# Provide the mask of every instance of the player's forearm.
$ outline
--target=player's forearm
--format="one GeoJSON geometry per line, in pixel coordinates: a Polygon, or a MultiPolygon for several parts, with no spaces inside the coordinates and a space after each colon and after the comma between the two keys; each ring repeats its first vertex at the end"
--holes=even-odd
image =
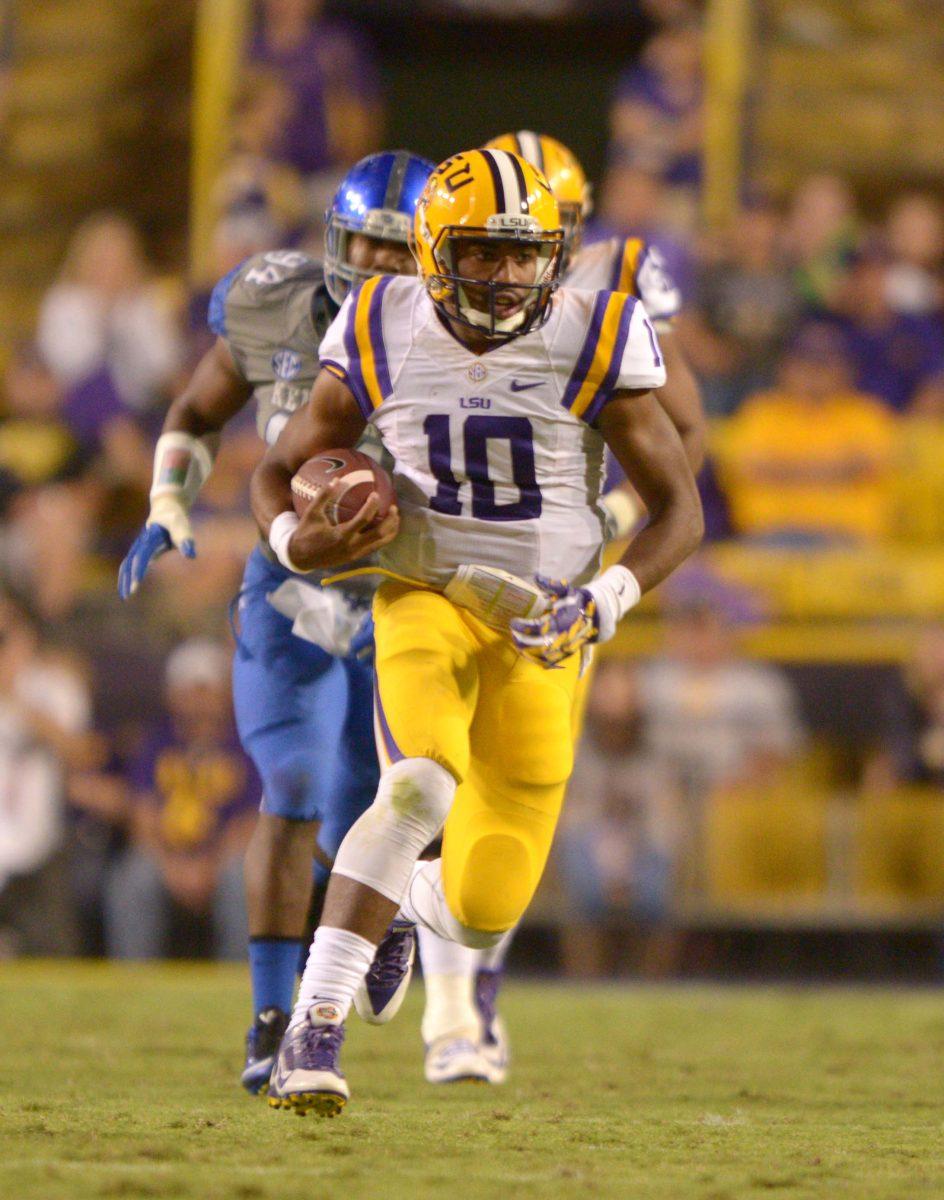
{"type": "Polygon", "coordinates": [[[252,396],[251,385],[241,375],[225,342],[218,340],[199,362],[188,384],[171,405],[164,422],[163,432],[177,432],[203,439],[212,439],[221,432],[226,423],[242,409],[252,396]]]}
{"type": "Polygon", "coordinates": [[[268,540],[272,523],[281,513],[292,510],[291,480],[293,473],[286,465],[281,456],[276,456],[271,449],[257,467],[252,476],[250,486],[250,500],[253,514],[263,537],[268,540]]]}
{"type": "Polygon", "coordinates": [[[633,540],[620,560],[620,564],[630,570],[637,580],[643,594],[666,578],[697,549],[704,535],[704,522],[701,504],[697,491],[693,486],[682,487],[666,498],[664,503],[654,512],[650,509],[650,519],[633,540]]]}

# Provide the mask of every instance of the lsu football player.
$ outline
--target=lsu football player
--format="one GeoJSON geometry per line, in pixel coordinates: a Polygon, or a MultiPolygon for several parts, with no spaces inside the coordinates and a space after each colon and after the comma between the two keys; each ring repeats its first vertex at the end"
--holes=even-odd
{"type": "MultiPolygon", "coordinates": [[[[313,854],[329,865],[347,829],[373,800],[379,774],[373,742],[373,668],[357,654],[373,588],[361,579],[339,588],[321,589],[316,578],[290,572],[263,543],[249,557],[237,606],[238,633],[233,675],[235,709],[240,737],[263,781],[263,799],[245,862],[250,933],[249,955],[254,1021],[248,1033],[243,1085],[253,1093],[265,1087],[291,1008],[313,885],[313,854]]],[[[342,181],[326,217],[326,248],[324,265],[295,250],[254,255],[223,278],[212,293],[208,320],[217,340],[169,411],[156,447],[150,514],[120,569],[119,589],[123,598],[135,593],[153,560],[172,547],[191,559],[196,551],[190,511],[212,467],[215,441],[227,422],[255,399],[257,433],[272,444],[294,410],[306,401],[319,368],[319,344],[350,290],[378,273],[415,273],[415,264],[407,244],[415,206],[434,164],[405,151],[372,154],[354,166],[342,181]]],[[[372,552],[383,534],[354,521],[347,544],[354,558],[372,552]]]]}
{"type": "Polygon", "coordinates": [[[522,917],[544,869],[573,759],[572,712],[578,673],[591,645],[611,638],[621,617],[696,547],[703,528],[697,489],[678,434],[651,391],[666,382],[659,341],[642,304],[626,293],[555,289],[564,239],[557,204],[544,175],[510,151],[476,150],[452,156],[433,172],[417,207],[413,236],[420,277],[371,279],[348,298],[322,342],[322,368],[308,405],[293,415],[252,476],[252,508],[276,556],[289,571],[322,569],[339,553],[338,539],[314,504],[300,519],[293,511],[289,481],[299,465],[316,452],[355,445],[369,423],[393,461],[399,513],[382,536],[381,565],[390,575],[375,595],[376,717],[382,774],[375,800],[342,841],[293,1013],[270,1082],[270,1104],[334,1116],[350,1095],[339,1061],[346,1015],[395,914],[475,949],[494,945],[522,917]],[[606,445],[630,477],[650,513],[619,563],[598,576],[606,519],[599,502],[606,445]],[[418,862],[421,851],[443,829],[442,858],[418,862]]]}
{"type": "MultiPolygon", "coordinates": [[[[698,386],[672,330],[681,302],[680,293],[668,274],[658,250],[638,237],[618,238],[583,246],[583,228],[591,210],[591,190],[579,160],[566,146],[549,135],[523,130],[494,137],[484,148],[510,151],[526,159],[545,176],[558,203],[563,236],[561,283],[567,287],[625,292],[642,301],[659,338],[666,369],[666,382],[654,392],[679,433],[694,474],[701,469],[705,448],[705,420],[698,386]]],[[[425,1074],[430,1082],[444,1083],[473,1077],[498,1084],[506,1079],[510,1059],[506,1029],[497,1011],[497,999],[512,934],[487,951],[472,951],[421,926],[417,931],[427,1000],[421,1029],[426,1047],[425,1074]]],[[[631,486],[613,486],[601,499],[608,517],[608,537],[625,538],[641,514],[631,486]]],[[[582,678],[577,708],[581,715],[590,673],[582,678]]]]}

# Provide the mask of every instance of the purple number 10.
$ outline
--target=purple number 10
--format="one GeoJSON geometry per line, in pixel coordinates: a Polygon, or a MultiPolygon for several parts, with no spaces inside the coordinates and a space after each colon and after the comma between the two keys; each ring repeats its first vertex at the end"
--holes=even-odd
{"type": "MultiPolygon", "coordinates": [[[[501,521],[536,519],[542,514],[542,496],[537,484],[531,422],[525,417],[475,416],[466,417],[463,429],[465,477],[471,484],[471,515],[478,519],[501,521]],[[489,440],[506,440],[510,446],[512,479],[507,481],[519,490],[519,500],[501,504],[495,501],[495,483],[488,475],[488,444],[489,440]]],[[[423,428],[428,439],[430,471],[439,485],[429,504],[434,511],[450,515],[461,515],[462,507],[458,497],[462,481],[453,473],[451,456],[450,417],[444,413],[426,416],[423,428]]]]}

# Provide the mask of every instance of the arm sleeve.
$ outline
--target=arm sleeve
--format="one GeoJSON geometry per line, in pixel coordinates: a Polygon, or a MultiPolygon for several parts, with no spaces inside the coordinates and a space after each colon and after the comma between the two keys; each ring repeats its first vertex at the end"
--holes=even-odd
{"type": "Polygon", "coordinates": [[[629,328],[616,381],[613,390],[634,389],[651,389],[663,386],[667,380],[663,356],[653,324],[643,304],[638,303],[633,306],[629,319],[629,328]]]}

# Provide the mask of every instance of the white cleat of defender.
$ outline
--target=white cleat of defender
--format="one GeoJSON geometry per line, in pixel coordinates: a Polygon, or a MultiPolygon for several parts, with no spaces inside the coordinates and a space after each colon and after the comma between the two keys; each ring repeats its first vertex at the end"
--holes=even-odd
{"type": "Polygon", "coordinates": [[[437,1039],[426,1050],[424,1069],[425,1078],[430,1083],[436,1084],[466,1082],[486,1083],[491,1082],[491,1068],[475,1042],[467,1037],[454,1037],[448,1035],[437,1039]]]}

